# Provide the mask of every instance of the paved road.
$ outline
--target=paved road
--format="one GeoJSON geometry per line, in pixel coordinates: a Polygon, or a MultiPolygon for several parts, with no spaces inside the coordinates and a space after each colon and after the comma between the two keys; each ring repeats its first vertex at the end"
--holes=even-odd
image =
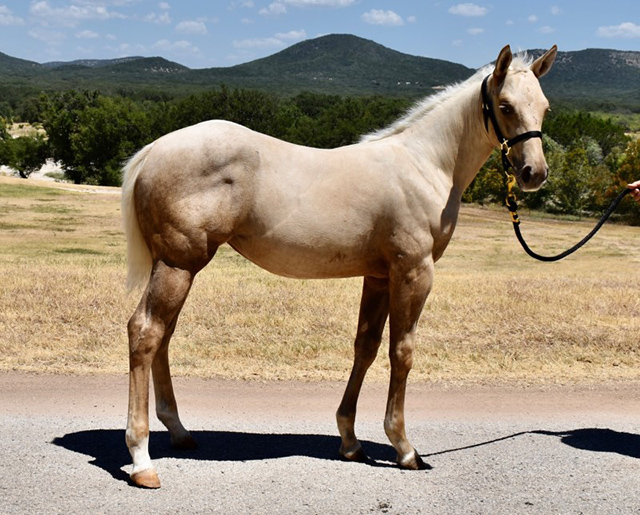
{"type": "Polygon", "coordinates": [[[640,397],[636,394],[638,383],[585,388],[536,388],[412,386],[408,393],[408,428],[411,439],[433,469],[419,472],[402,471],[392,466],[393,455],[383,431],[384,387],[365,384],[358,427],[364,448],[376,462],[376,466],[341,462],[337,457],[338,440],[333,415],[344,387],[338,384],[252,383],[182,379],[175,382],[183,419],[201,444],[198,450],[180,454],[170,450],[167,435],[158,423],[153,424],[151,451],[164,487],[153,492],[134,488],[128,484],[129,459],[124,442],[127,378],[110,376],[76,377],[0,373],[0,513],[370,513],[485,514],[542,513],[565,514],[640,513],[640,397]]]}

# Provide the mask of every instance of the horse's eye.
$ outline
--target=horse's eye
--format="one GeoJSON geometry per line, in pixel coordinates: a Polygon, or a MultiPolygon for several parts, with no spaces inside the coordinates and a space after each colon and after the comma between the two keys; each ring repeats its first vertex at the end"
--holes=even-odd
{"type": "Polygon", "coordinates": [[[499,107],[500,111],[505,115],[509,115],[513,113],[513,109],[511,105],[505,102],[504,102],[499,105],[499,107]]]}

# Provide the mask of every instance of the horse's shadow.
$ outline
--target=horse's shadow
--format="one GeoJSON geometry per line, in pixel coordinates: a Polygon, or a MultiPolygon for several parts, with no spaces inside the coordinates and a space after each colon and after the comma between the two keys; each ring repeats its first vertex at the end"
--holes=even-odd
{"type": "MultiPolygon", "coordinates": [[[[152,432],[150,440],[150,454],[155,458],[178,458],[211,461],[232,461],[237,462],[303,456],[324,460],[342,460],[337,451],[340,444],[340,437],[314,434],[266,434],[220,431],[196,431],[191,433],[199,444],[197,449],[187,451],[175,450],[170,446],[168,432],[152,432]]],[[[640,435],[603,428],[582,428],[565,431],[538,430],[524,431],[462,447],[454,448],[423,455],[424,458],[464,451],[516,438],[528,434],[556,437],[564,444],[584,451],[612,453],[640,459],[640,435]]],[[[93,457],[90,463],[110,473],[115,479],[128,481],[128,474],[121,469],[131,461],[125,445],[124,430],[106,430],[90,430],[71,433],[54,439],[52,443],[65,449],[93,457]]],[[[363,448],[370,458],[369,465],[385,467],[394,466],[395,452],[390,445],[367,441],[362,441],[363,448]]]]}
{"type": "Polygon", "coordinates": [[[516,438],[528,434],[558,437],[563,444],[582,450],[594,452],[616,453],[621,455],[640,459],[640,435],[603,428],[581,428],[564,431],[532,430],[516,433],[491,440],[456,448],[449,449],[425,455],[422,457],[429,457],[472,449],[516,438]]]}
{"type": "Polygon", "coordinates": [[[596,452],[613,453],[633,458],[640,459],[640,435],[603,428],[584,428],[567,431],[546,431],[540,430],[530,432],[533,434],[538,434],[559,437],[562,443],[581,450],[596,452]]]}
{"type": "MultiPolygon", "coordinates": [[[[167,458],[174,458],[210,461],[231,461],[238,462],[304,456],[324,460],[341,460],[338,450],[340,445],[340,437],[314,434],[266,434],[220,431],[191,431],[192,435],[198,443],[198,448],[191,450],[176,450],[171,447],[168,432],[161,431],[150,433],[149,452],[154,459],[167,458]]],[[[125,430],[102,430],[98,429],[70,433],[54,439],[52,443],[65,449],[93,457],[90,463],[108,472],[116,479],[128,481],[128,475],[121,469],[132,461],[125,445],[125,430]]],[[[394,466],[395,452],[390,446],[368,441],[361,441],[363,448],[370,458],[368,464],[372,466],[387,467],[394,466]]]]}

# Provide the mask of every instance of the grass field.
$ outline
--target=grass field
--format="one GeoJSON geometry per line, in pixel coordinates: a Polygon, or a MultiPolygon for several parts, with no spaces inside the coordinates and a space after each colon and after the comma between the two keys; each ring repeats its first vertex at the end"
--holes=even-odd
{"type": "MultiPolygon", "coordinates": [[[[504,209],[467,207],[462,210],[457,231],[443,259],[436,265],[436,284],[421,319],[417,354],[411,380],[468,383],[505,381],[523,383],[577,383],[640,379],[640,228],[608,225],[583,250],[560,263],[545,264],[533,261],[519,248],[504,209]]],[[[125,295],[125,242],[121,231],[118,190],[101,194],[0,177],[0,370],[38,371],[52,373],[127,373],[126,323],[139,298],[125,295]]],[[[196,280],[172,343],[172,364],[175,375],[253,379],[345,380],[350,370],[361,280],[301,281],[279,278],[259,269],[225,247],[196,280]]],[[[522,213],[523,233],[535,250],[548,253],[563,250],[589,231],[592,221],[566,222],[522,213]]],[[[385,344],[370,373],[370,380],[385,381],[389,373],[385,344]]]]}

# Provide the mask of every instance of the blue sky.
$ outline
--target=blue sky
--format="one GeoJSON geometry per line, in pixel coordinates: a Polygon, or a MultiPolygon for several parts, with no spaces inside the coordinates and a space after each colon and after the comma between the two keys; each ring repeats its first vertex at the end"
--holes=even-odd
{"type": "Polygon", "coordinates": [[[300,41],[331,33],[349,33],[369,39],[401,52],[453,61],[472,67],[479,67],[495,59],[501,47],[509,43],[513,49],[547,48],[556,43],[561,50],[579,50],[587,48],[608,48],[640,51],[640,3],[635,0],[584,1],[564,0],[525,2],[513,0],[472,1],[398,0],[16,0],[0,0],[0,51],[15,57],[41,62],[93,58],[103,59],[135,55],[152,56],[159,55],[193,68],[225,67],[273,54],[300,41]]]}

